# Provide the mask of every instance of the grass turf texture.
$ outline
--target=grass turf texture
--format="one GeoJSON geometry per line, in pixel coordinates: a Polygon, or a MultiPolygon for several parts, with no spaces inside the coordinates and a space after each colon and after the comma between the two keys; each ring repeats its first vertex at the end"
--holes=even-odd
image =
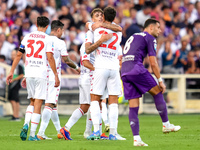
{"type": "MultiPolygon", "coordinates": [[[[89,141],[83,138],[83,133],[85,129],[85,121],[86,117],[83,117],[72,127],[71,132],[72,141],[66,141],[62,138],[61,140],[57,139],[57,133],[51,121],[46,131],[46,135],[54,139],[53,140],[33,141],[21,141],[19,134],[23,124],[23,120],[19,122],[12,122],[8,121],[8,118],[0,118],[0,150],[33,150],[53,150],[51,149],[60,150],[64,149],[67,150],[125,150],[134,149],[163,150],[195,150],[200,149],[200,115],[199,114],[189,115],[169,115],[170,122],[181,126],[181,130],[175,133],[163,134],[161,130],[162,128],[162,124],[159,115],[139,115],[140,125],[140,134],[143,141],[149,145],[148,147],[133,147],[133,139],[131,130],[129,125],[128,116],[120,116],[119,118],[118,133],[127,139],[126,141],[113,141],[105,140],[93,141],[89,141]]],[[[69,116],[60,116],[61,125],[64,126],[66,122],[69,118],[69,116]]]]}

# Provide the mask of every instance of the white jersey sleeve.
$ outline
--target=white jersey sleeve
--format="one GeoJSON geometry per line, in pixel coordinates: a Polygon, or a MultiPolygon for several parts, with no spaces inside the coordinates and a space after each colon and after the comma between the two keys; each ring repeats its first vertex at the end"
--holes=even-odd
{"type": "Polygon", "coordinates": [[[59,45],[61,52],[61,56],[68,56],[68,54],[66,44],[64,41],[61,41],[60,43],[60,47],[59,45]]]}
{"type": "MultiPolygon", "coordinates": [[[[61,57],[64,56],[68,56],[68,54],[65,42],[64,41],[60,39],[55,36],[50,36],[50,40],[52,41],[52,46],[54,50],[54,57],[56,66],[57,72],[60,78],[61,74],[61,57]]],[[[52,69],[51,69],[49,65],[49,79],[50,81],[54,81],[55,79],[52,69]]]]}
{"type": "Polygon", "coordinates": [[[86,34],[85,41],[85,43],[93,43],[94,41],[94,36],[92,31],[88,30],[86,34]]]}
{"type": "Polygon", "coordinates": [[[47,39],[47,44],[46,53],[49,52],[53,53],[54,55],[54,45],[53,41],[49,36],[47,39]]]}

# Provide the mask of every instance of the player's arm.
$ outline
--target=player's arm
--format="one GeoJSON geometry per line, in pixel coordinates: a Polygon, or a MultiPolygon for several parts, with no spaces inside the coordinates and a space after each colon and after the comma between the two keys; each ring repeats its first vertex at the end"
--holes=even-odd
{"type": "Polygon", "coordinates": [[[70,56],[62,56],[63,59],[67,65],[74,69],[78,72],[80,73],[80,69],[77,64],[74,63],[69,57],[70,56]]]}
{"type": "Polygon", "coordinates": [[[89,43],[90,42],[86,43],[85,44],[85,51],[88,55],[89,54],[99,47],[102,43],[110,39],[111,39],[113,34],[112,33],[110,34],[105,34],[103,33],[101,37],[98,41],[93,44],[89,43]]]}
{"type": "Polygon", "coordinates": [[[85,67],[93,71],[95,70],[94,66],[91,64],[89,60],[84,60],[82,61],[84,66],[85,67]]]}
{"type": "Polygon", "coordinates": [[[158,65],[156,56],[149,56],[149,60],[150,64],[151,67],[153,72],[158,80],[160,88],[161,88],[163,94],[165,92],[165,88],[166,88],[164,84],[160,75],[160,70],[158,65]]]}
{"type": "Polygon", "coordinates": [[[13,62],[10,72],[6,79],[6,83],[9,85],[10,82],[11,84],[13,77],[14,71],[17,65],[21,59],[23,54],[24,52],[25,54],[25,50],[24,49],[20,49],[17,53],[17,55],[13,62]]]}
{"type": "Polygon", "coordinates": [[[55,87],[57,87],[61,84],[60,83],[58,76],[56,67],[55,60],[53,56],[53,53],[49,52],[46,53],[47,57],[47,58],[49,62],[49,64],[55,76],[55,87]]]}
{"type": "Polygon", "coordinates": [[[90,23],[92,22],[87,22],[86,24],[86,28],[92,31],[94,31],[96,29],[100,27],[103,27],[111,30],[115,32],[122,32],[122,27],[118,26],[120,25],[110,23],[100,22],[90,23]]]}

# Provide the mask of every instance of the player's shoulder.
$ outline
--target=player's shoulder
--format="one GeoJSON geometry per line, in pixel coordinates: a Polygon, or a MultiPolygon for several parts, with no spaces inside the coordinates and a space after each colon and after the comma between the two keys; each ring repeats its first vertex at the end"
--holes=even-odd
{"type": "Polygon", "coordinates": [[[147,32],[140,32],[146,34],[145,38],[149,40],[154,40],[155,39],[152,35],[147,32]]]}
{"type": "Polygon", "coordinates": [[[54,42],[54,43],[58,44],[62,44],[62,45],[66,43],[61,39],[55,36],[50,36],[54,42]]]}
{"type": "Polygon", "coordinates": [[[88,34],[93,34],[93,31],[89,30],[85,33],[88,34]]]}

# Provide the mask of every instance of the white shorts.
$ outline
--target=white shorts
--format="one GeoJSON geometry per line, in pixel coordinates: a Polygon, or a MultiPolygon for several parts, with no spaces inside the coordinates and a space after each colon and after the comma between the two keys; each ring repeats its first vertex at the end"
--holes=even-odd
{"type": "Polygon", "coordinates": [[[79,103],[82,104],[90,104],[91,99],[90,95],[91,77],[89,74],[84,74],[80,76],[79,81],[79,103]]]}
{"type": "Polygon", "coordinates": [[[60,91],[60,86],[56,87],[54,87],[55,85],[55,81],[48,81],[47,86],[48,90],[47,88],[47,97],[45,101],[45,103],[57,104],[58,99],[60,91]]]}
{"type": "Polygon", "coordinates": [[[103,93],[102,98],[101,96],[101,100],[103,100],[107,98],[108,98],[108,89],[106,88],[103,93]]]}
{"type": "Polygon", "coordinates": [[[44,100],[46,99],[47,91],[47,81],[46,79],[38,78],[31,77],[27,77],[26,79],[26,83],[27,87],[28,97],[26,98],[31,99],[29,98],[38,99],[44,100]]]}
{"type": "Polygon", "coordinates": [[[82,104],[90,104],[91,99],[90,94],[90,83],[89,85],[79,84],[79,103],[82,104]]]}
{"type": "Polygon", "coordinates": [[[104,69],[96,68],[95,67],[95,72],[94,70],[91,86],[91,93],[95,94],[96,95],[103,95],[107,87],[108,91],[108,95],[119,95],[120,93],[120,77],[119,70],[104,69]]]}

